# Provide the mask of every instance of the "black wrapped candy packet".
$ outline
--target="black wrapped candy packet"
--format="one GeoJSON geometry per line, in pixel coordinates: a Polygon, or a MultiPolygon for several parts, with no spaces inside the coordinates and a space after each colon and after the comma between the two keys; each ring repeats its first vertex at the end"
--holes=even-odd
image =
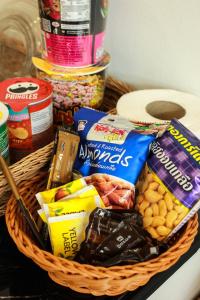
{"type": "Polygon", "coordinates": [[[86,236],[85,241],[81,244],[81,248],[75,258],[75,260],[81,263],[88,263],[93,265],[110,266],[118,264],[133,263],[140,262],[155,257],[160,254],[161,244],[150,236],[149,233],[142,228],[142,219],[140,214],[134,210],[108,210],[100,208],[96,208],[90,215],[89,223],[86,230],[86,236]]]}
{"type": "Polygon", "coordinates": [[[146,260],[154,258],[160,254],[160,250],[159,246],[154,246],[144,245],[146,246],[131,249],[125,250],[123,252],[116,255],[104,261],[100,261],[96,260],[93,261],[93,265],[99,265],[108,267],[116,265],[132,264],[142,262],[146,260]]]}

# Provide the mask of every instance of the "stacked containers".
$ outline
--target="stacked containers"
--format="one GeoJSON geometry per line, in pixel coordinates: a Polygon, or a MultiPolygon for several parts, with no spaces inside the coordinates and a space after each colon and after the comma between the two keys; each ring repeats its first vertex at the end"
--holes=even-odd
{"type": "Polygon", "coordinates": [[[54,120],[55,124],[71,124],[71,120],[74,110],[82,106],[89,106],[94,108],[98,108],[102,102],[105,84],[105,70],[109,64],[110,58],[108,54],[104,52],[104,43],[105,31],[108,8],[108,0],[38,0],[41,20],[41,28],[43,44],[42,55],[44,60],[39,62],[36,58],[32,59],[37,71],[37,77],[42,78],[52,83],[54,91],[54,120]],[[58,105],[58,97],[60,102],[66,105],[58,105]]]}

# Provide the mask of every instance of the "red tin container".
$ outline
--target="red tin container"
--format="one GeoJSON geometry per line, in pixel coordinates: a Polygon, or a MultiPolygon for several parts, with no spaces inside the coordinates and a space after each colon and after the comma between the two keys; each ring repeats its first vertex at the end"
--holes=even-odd
{"type": "Polygon", "coordinates": [[[12,163],[16,161],[49,143],[53,138],[53,120],[52,97],[52,88],[51,84],[45,81],[33,78],[11,78],[0,83],[0,101],[4,102],[8,108],[9,112],[8,125],[9,135],[10,157],[12,163]]]}

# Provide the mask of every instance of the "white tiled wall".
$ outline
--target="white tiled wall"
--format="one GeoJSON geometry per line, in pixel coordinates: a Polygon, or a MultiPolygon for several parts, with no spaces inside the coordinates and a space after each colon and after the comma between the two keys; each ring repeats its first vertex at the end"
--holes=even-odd
{"type": "MultiPolygon", "coordinates": [[[[138,88],[170,88],[177,89],[200,95],[200,0],[110,0],[110,8],[107,26],[106,43],[106,48],[110,52],[112,59],[109,71],[111,75],[135,85],[138,88]]],[[[195,295],[200,291],[200,251],[186,263],[164,284],[147,300],[192,300],[195,295]]]]}
{"type": "Polygon", "coordinates": [[[157,87],[166,88],[174,88],[200,95],[200,0],[110,0],[110,4],[109,19],[107,25],[106,46],[112,56],[112,62],[109,69],[111,74],[136,85],[139,88],[157,87]]]}

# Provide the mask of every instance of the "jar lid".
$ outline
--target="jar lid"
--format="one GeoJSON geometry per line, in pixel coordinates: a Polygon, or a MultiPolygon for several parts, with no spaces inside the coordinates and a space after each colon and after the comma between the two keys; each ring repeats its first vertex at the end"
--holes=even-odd
{"type": "Polygon", "coordinates": [[[107,68],[110,62],[110,55],[107,53],[105,53],[101,61],[97,64],[92,66],[81,68],[68,68],[54,65],[45,60],[41,59],[42,58],[33,57],[32,60],[33,63],[36,68],[44,72],[49,75],[55,75],[62,76],[65,78],[75,76],[89,75],[98,73],[102,71],[107,68]]]}
{"type": "Polygon", "coordinates": [[[0,104],[0,126],[6,122],[7,122],[7,121],[9,114],[8,110],[6,106],[7,105],[4,105],[1,101],[0,104]]]}
{"type": "Polygon", "coordinates": [[[10,106],[12,110],[16,112],[20,111],[29,105],[32,105],[44,100],[50,97],[53,91],[53,89],[50,83],[43,80],[41,80],[34,78],[23,78],[17,77],[19,78],[13,78],[5,80],[4,81],[0,83],[0,101],[1,101],[10,106]]]}

